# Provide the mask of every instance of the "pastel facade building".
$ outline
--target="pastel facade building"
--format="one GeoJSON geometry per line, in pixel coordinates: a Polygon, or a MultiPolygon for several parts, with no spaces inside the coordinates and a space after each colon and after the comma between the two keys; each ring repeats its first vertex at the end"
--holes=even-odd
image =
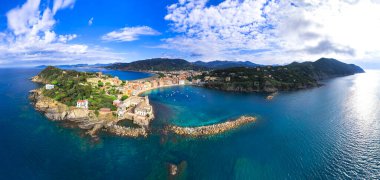
{"type": "Polygon", "coordinates": [[[79,108],[88,109],[88,100],[78,100],[77,103],[76,107],[79,108]]]}

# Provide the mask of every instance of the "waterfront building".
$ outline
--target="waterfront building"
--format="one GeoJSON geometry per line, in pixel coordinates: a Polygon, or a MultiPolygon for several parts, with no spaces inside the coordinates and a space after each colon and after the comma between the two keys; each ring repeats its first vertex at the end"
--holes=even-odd
{"type": "Polygon", "coordinates": [[[156,88],[158,85],[157,81],[155,80],[154,79],[151,83],[153,88],[156,88]]]}
{"type": "Polygon", "coordinates": [[[181,79],[181,81],[180,79],[178,84],[181,85],[185,85],[185,80],[181,79]]]}
{"type": "Polygon", "coordinates": [[[173,83],[171,78],[165,78],[164,83],[166,85],[172,85],[173,83]]]}
{"type": "Polygon", "coordinates": [[[158,83],[158,84],[160,87],[165,85],[163,79],[160,79],[158,83]]]}
{"type": "Polygon", "coordinates": [[[180,78],[174,77],[172,81],[173,84],[179,84],[179,79],[180,78]]]}
{"type": "Polygon", "coordinates": [[[135,114],[141,116],[148,116],[152,115],[153,111],[152,112],[152,107],[149,103],[149,100],[147,96],[146,96],[144,101],[140,102],[136,107],[134,111],[135,114]]]}
{"type": "Polygon", "coordinates": [[[88,100],[78,100],[77,103],[76,107],[79,108],[88,109],[88,100]]]}

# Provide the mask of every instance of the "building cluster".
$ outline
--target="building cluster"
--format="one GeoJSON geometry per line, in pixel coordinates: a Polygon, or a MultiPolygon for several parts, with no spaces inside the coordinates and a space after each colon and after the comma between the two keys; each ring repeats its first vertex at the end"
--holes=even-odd
{"type": "Polygon", "coordinates": [[[158,88],[160,87],[164,87],[189,84],[201,83],[201,79],[193,79],[191,78],[196,76],[202,75],[202,73],[201,72],[191,71],[172,71],[170,72],[154,72],[162,75],[159,76],[161,77],[156,77],[148,78],[144,80],[133,81],[124,83],[124,86],[117,87],[117,90],[123,94],[129,96],[136,96],[142,92],[152,89],[158,88]],[[188,81],[191,79],[193,80],[192,81],[188,81]]]}
{"type": "MultiPolygon", "coordinates": [[[[99,114],[115,113],[119,119],[128,119],[133,120],[135,124],[138,124],[144,126],[149,125],[150,120],[152,120],[154,116],[153,112],[153,108],[150,104],[148,96],[144,97],[137,96],[141,93],[145,91],[161,87],[165,87],[178,85],[193,84],[197,84],[201,83],[201,79],[194,79],[192,78],[203,74],[201,72],[191,71],[175,71],[171,72],[154,72],[160,74],[160,76],[148,78],[142,80],[122,82],[118,77],[110,77],[106,76],[101,73],[97,73],[97,77],[89,78],[86,81],[95,87],[102,88],[115,88],[119,92],[117,100],[113,101],[113,105],[117,107],[117,111],[113,112],[108,108],[102,108],[99,110],[99,114]],[[127,100],[122,98],[128,96],[127,100]]],[[[88,100],[78,100],[76,108],[81,108],[88,109],[88,100]]]]}

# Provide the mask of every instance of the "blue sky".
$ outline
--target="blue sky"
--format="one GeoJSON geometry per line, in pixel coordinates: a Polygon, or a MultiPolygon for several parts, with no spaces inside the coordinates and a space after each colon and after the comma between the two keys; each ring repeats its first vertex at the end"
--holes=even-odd
{"type": "Polygon", "coordinates": [[[192,61],[201,60],[205,61],[218,60],[247,60],[263,64],[283,64],[295,61],[315,60],[321,57],[332,57],[350,63],[356,63],[369,68],[378,66],[380,55],[380,35],[380,5],[378,0],[342,0],[328,1],[306,0],[296,1],[286,0],[282,1],[274,0],[125,0],[110,0],[106,1],[94,0],[16,0],[8,1],[2,0],[0,8],[0,66],[24,66],[44,64],[59,64],[128,62],[142,59],[158,57],[183,58],[192,61]]]}

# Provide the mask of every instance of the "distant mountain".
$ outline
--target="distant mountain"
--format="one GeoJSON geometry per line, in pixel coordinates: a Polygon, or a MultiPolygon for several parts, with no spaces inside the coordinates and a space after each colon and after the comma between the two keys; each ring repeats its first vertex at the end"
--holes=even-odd
{"type": "MultiPolygon", "coordinates": [[[[55,67],[63,69],[78,68],[90,68],[105,67],[111,65],[109,64],[101,64],[97,63],[99,64],[90,64],[92,65],[86,64],[82,64],[66,65],[55,65],[55,67]]],[[[49,66],[45,65],[39,65],[41,66],[36,66],[36,68],[46,68],[49,66]]]]}
{"type": "Polygon", "coordinates": [[[113,69],[125,70],[146,71],[161,71],[184,70],[209,70],[222,69],[236,67],[253,67],[262,66],[248,61],[215,61],[207,62],[197,61],[192,63],[187,61],[183,59],[179,59],[157,58],[152,59],[142,60],[127,63],[114,63],[106,68],[113,69]]]}
{"type": "Polygon", "coordinates": [[[216,60],[218,61],[205,62],[201,61],[197,61],[192,64],[205,67],[211,69],[221,69],[237,67],[254,67],[261,66],[263,65],[256,64],[249,61],[222,61],[216,60]]]}
{"type": "Polygon", "coordinates": [[[130,63],[115,63],[108,66],[105,68],[122,70],[143,71],[166,71],[187,70],[203,70],[207,68],[200,66],[199,66],[182,59],[177,59],[159,58],[155,58],[153,59],[141,60],[132,62],[130,63]]]}

